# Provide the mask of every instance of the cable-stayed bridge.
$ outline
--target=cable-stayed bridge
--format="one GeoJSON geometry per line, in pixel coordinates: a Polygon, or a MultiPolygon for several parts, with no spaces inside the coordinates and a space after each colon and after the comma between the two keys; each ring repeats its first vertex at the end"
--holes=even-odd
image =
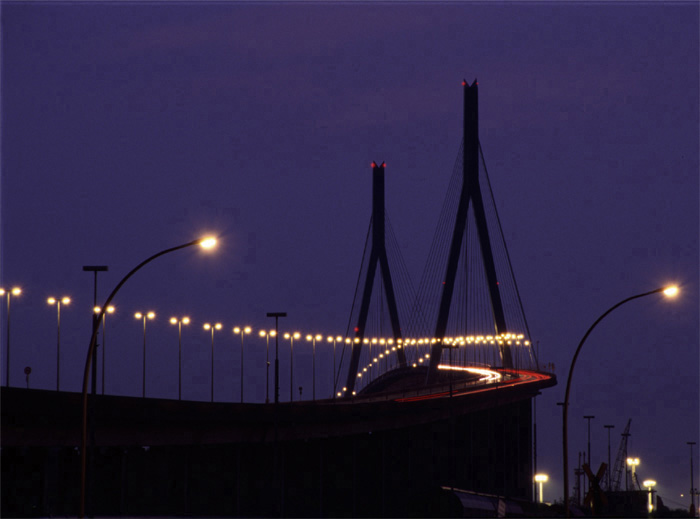
{"type": "MultiPolygon", "coordinates": [[[[271,354],[266,362],[267,389],[274,388],[273,398],[267,396],[264,403],[243,403],[243,336],[241,331],[241,403],[215,402],[212,359],[212,403],[94,395],[93,402],[87,511],[99,515],[198,514],[248,516],[336,516],[433,515],[437,508],[456,506],[454,495],[446,496],[441,487],[457,488],[528,500],[532,497],[532,417],[530,400],[543,388],[556,384],[554,376],[539,369],[499,220],[478,135],[478,83],[464,84],[464,134],[421,281],[415,289],[406,268],[385,205],[385,164],[372,163],[373,202],[364,254],[346,331],[329,335],[277,331],[276,337],[265,331],[268,353],[271,341],[290,341],[289,400],[281,398],[279,376],[270,381],[271,354]],[[312,378],[303,382],[307,397],[295,398],[294,340],[313,344],[312,378]],[[332,391],[316,394],[316,347],[319,340],[334,345],[332,391]]],[[[3,388],[3,496],[13,495],[13,501],[2,500],[4,515],[75,514],[79,495],[76,452],[80,443],[78,394],[3,388]]]]}

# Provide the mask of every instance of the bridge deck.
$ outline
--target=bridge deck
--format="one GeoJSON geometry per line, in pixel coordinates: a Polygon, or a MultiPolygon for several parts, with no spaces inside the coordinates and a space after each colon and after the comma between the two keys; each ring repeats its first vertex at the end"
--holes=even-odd
{"type": "MultiPolygon", "coordinates": [[[[503,379],[500,383],[475,383],[473,378],[455,378],[452,382],[452,399],[448,384],[443,382],[434,386],[388,392],[363,394],[354,397],[274,404],[217,403],[100,395],[95,397],[95,435],[97,445],[184,445],[274,441],[276,428],[279,441],[334,437],[411,426],[443,419],[449,415],[462,415],[530,398],[543,388],[556,385],[556,377],[548,373],[529,371],[511,372],[502,369],[503,379]]],[[[79,393],[13,388],[2,388],[2,446],[76,446],[80,444],[81,398],[79,393]]]]}

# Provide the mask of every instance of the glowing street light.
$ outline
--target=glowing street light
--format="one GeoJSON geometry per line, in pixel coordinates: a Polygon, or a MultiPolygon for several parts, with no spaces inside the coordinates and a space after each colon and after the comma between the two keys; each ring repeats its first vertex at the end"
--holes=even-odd
{"type": "Polygon", "coordinates": [[[209,323],[205,323],[202,327],[206,330],[211,330],[211,402],[215,401],[214,400],[214,329],[218,330],[222,329],[222,323],[217,323],[213,325],[209,323]]]}
{"type": "Polygon", "coordinates": [[[548,475],[544,474],[536,474],[534,477],[535,482],[538,483],[539,495],[539,502],[543,504],[543,484],[547,482],[548,480],[548,475]]]}
{"type": "Polygon", "coordinates": [[[244,334],[250,334],[252,331],[251,327],[247,326],[243,328],[237,327],[233,327],[233,332],[240,335],[241,341],[241,365],[240,370],[241,392],[241,403],[243,403],[244,379],[243,381],[244,367],[244,334]]]}
{"type": "Polygon", "coordinates": [[[293,401],[293,343],[294,339],[300,339],[301,335],[300,332],[295,332],[291,334],[286,332],[283,337],[286,339],[290,340],[290,401],[293,401]]]}
{"type": "Polygon", "coordinates": [[[266,398],[265,403],[269,403],[269,371],[270,367],[269,352],[269,336],[276,337],[276,331],[274,330],[267,331],[263,330],[260,330],[259,335],[266,338],[266,398]]]}
{"type": "MultiPolygon", "coordinates": [[[[94,327],[88,348],[84,370],[82,394],[82,423],[81,446],[81,481],[80,504],[80,515],[81,519],[85,516],[86,464],[87,422],[87,387],[90,375],[91,364],[96,345],[97,329],[98,328],[94,327]]],[[[140,263],[129,272],[116,286],[106,300],[99,315],[97,316],[97,320],[102,319],[103,314],[118,292],[128,279],[147,264],[159,257],[175,251],[197,245],[201,246],[205,249],[212,249],[217,243],[216,239],[212,237],[203,237],[180,245],[163,250],[151,256],[140,263]]]]}
{"type": "Polygon", "coordinates": [[[615,309],[632,300],[658,293],[663,293],[666,297],[673,298],[680,292],[678,286],[667,286],[629,297],[621,301],[614,305],[601,315],[588,329],[581,340],[576,350],[571,363],[568,376],[563,407],[563,422],[562,426],[563,448],[564,495],[564,499],[566,518],[570,517],[569,499],[568,448],[568,408],[573,372],[577,358],[586,340],[595,327],[609,314],[615,309]]]}
{"type": "Polygon", "coordinates": [[[134,316],[137,319],[143,319],[143,358],[142,393],[142,397],[146,398],[145,397],[146,393],[146,323],[147,319],[153,320],[155,317],[155,313],[151,311],[147,313],[136,312],[134,316]]]}
{"type": "Polygon", "coordinates": [[[64,297],[59,300],[59,299],[52,297],[48,297],[47,301],[49,305],[57,305],[57,389],[55,390],[59,391],[60,383],[60,312],[61,304],[68,305],[71,301],[69,297],[64,297]]]}
{"type": "Polygon", "coordinates": [[[309,335],[306,336],[306,340],[312,342],[312,385],[313,389],[312,390],[312,397],[315,402],[315,364],[316,350],[315,345],[317,340],[320,341],[322,340],[322,336],[319,334],[313,336],[309,335]]]}
{"type": "Polygon", "coordinates": [[[6,327],[7,339],[7,346],[6,369],[6,387],[9,387],[10,375],[10,307],[11,295],[17,296],[21,294],[21,289],[18,287],[13,287],[12,289],[8,289],[0,288],[0,296],[5,295],[7,296],[7,323],[6,327]]]}
{"type": "Polygon", "coordinates": [[[631,473],[631,477],[633,485],[639,487],[638,483],[636,479],[636,468],[640,463],[640,458],[630,458],[625,459],[631,473]]]}
{"type": "Polygon", "coordinates": [[[176,318],[178,317],[172,317],[169,322],[174,325],[177,324],[178,326],[178,385],[178,400],[181,400],[181,376],[182,368],[181,355],[182,351],[181,342],[181,336],[182,324],[186,325],[190,323],[190,318],[188,317],[176,318]]]}
{"type": "MultiPolygon", "coordinates": [[[[106,308],[106,312],[102,314],[102,337],[103,335],[102,344],[102,395],[104,395],[105,389],[105,367],[106,345],[106,330],[105,332],[106,313],[115,313],[115,307],[110,305],[110,306],[106,308]]],[[[99,306],[95,306],[93,310],[95,314],[101,314],[101,309],[99,306]]]]}
{"type": "Polygon", "coordinates": [[[648,495],[648,509],[649,513],[653,512],[654,508],[653,501],[653,487],[657,485],[655,480],[645,480],[642,484],[647,489],[648,495]]]}

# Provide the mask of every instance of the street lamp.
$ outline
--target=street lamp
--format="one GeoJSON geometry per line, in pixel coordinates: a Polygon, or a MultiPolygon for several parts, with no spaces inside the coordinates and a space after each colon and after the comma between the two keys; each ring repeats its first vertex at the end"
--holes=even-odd
{"type": "Polygon", "coordinates": [[[648,496],[648,510],[650,514],[654,510],[653,499],[653,487],[657,485],[655,480],[645,480],[642,485],[647,488],[648,496]]]}
{"type": "MultiPolygon", "coordinates": [[[[267,312],[267,317],[275,317],[275,338],[276,336],[275,345],[275,404],[279,404],[279,369],[278,346],[279,333],[278,332],[278,321],[279,317],[285,317],[287,316],[286,312],[267,312]]],[[[277,423],[275,420],[275,443],[277,440],[277,423]]],[[[277,405],[275,405],[275,410],[277,409],[277,405]]],[[[276,462],[275,465],[276,468],[276,462]]]]}
{"type": "Polygon", "coordinates": [[[638,483],[636,479],[636,468],[640,463],[640,458],[627,458],[626,462],[631,472],[631,476],[633,487],[635,486],[639,487],[638,483]]]}
{"type": "Polygon", "coordinates": [[[146,398],[145,397],[146,393],[146,323],[147,319],[153,320],[155,317],[155,313],[151,311],[147,313],[143,313],[139,312],[135,313],[135,319],[143,319],[143,358],[142,393],[142,397],[146,398]]]}
{"type": "MultiPolygon", "coordinates": [[[[93,307],[97,307],[97,281],[98,273],[108,271],[108,266],[101,265],[97,266],[93,265],[83,266],[83,271],[93,272],[94,276],[94,292],[93,307]]],[[[92,395],[97,394],[97,355],[95,355],[93,359],[92,395]]],[[[93,313],[92,325],[96,328],[99,326],[99,320],[97,317],[97,313],[93,313]]]]}
{"type": "Polygon", "coordinates": [[[317,339],[318,341],[322,340],[322,336],[319,334],[313,336],[309,335],[306,336],[306,340],[312,342],[312,397],[315,402],[315,364],[316,350],[315,346],[317,339]]]}
{"type": "MultiPolygon", "coordinates": [[[[81,446],[81,487],[80,510],[80,517],[84,518],[85,512],[86,455],[87,431],[87,387],[90,374],[91,363],[94,353],[96,343],[97,329],[94,327],[91,337],[87,353],[84,371],[82,394],[82,423],[81,446]]],[[[166,249],[155,254],[140,263],[129,272],[116,286],[108,297],[97,319],[101,319],[106,309],[109,305],[120,289],[130,277],[147,264],[159,257],[169,253],[196,245],[200,245],[203,249],[211,249],[215,246],[217,242],[216,238],[210,237],[203,237],[178,246],[166,249]]]]}
{"type": "Polygon", "coordinates": [[[266,331],[262,329],[259,333],[260,337],[266,337],[266,398],[265,403],[269,403],[269,370],[270,366],[269,355],[269,336],[276,337],[276,331],[274,330],[266,331]]]}
{"type": "Polygon", "coordinates": [[[68,305],[71,301],[69,297],[64,297],[59,300],[59,299],[52,297],[48,297],[47,301],[49,305],[57,305],[57,389],[55,390],[59,391],[60,381],[60,312],[61,304],[68,305]]]}
{"type": "Polygon", "coordinates": [[[300,339],[301,335],[300,332],[295,332],[291,334],[289,333],[284,333],[284,338],[290,340],[290,402],[293,401],[293,343],[294,339],[300,339]]]}
{"type": "Polygon", "coordinates": [[[566,386],[563,413],[563,425],[562,429],[563,445],[564,496],[566,516],[570,518],[568,478],[568,406],[573,372],[577,358],[585,341],[596,326],[609,314],[614,310],[624,304],[632,300],[658,293],[662,293],[667,297],[674,297],[678,294],[679,290],[677,286],[670,286],[659,288],[654,290],[629,297],[619,302],[610,308],[595,321],[586,332],[578,345],[571,363],[566,386]]]}
{"type": "Polygon", "coordinates": [[[244,365],[244,334],[250,334],[252,331],[251,327],[247,326],[243,328],[237,327],[232,328],[235,334],[240,334],[241,342],[241,363],[240,372],[241,394],[241,403],[243,403],[243,397],[244,385],[243,381],[244,365]]]}
{"type": "MultiPolygon", "coordinates": [[[[105,367],[106,345],[106,328],[105,324],[106,320],[106,314],[115,312],[115,306],[108,306],[105,313],[102,313],[102,332],[103,340],[102,348],[103,346],[102,355],[102,395],[104,395],[105,389],[105,367]]],[[[96,315],[101,313],[101,309],[99,306],[95,306],[93,310],[96,315]]]]}
{"type": "Polygon", "coordinates": [[[0,296],[5,295],[7,296],[7,324],[6,328],[7,338],[7,347],[6,370],[6,387],[9,387],[10,373],[10,307],[11,295],[17,296],[21,294],[21,289],[18,287],[14,287],[11,289],[7,289],[0,288],[0,296]]]}
{"type": "Polygon", "coordinates": [[[547,482],[548,480],[548,475],[544,474],[535,474],[534,479],[537,484],[538,482],[539,496],[539,502],[543,504],[543,484],[547,482]]]}
{"type": "Polygon", "coordinates": [[[178,400],[181,400],[181,376],[182,368],[181,355],[182,351],[181,342],[181,336],[182,324],[186,325],[190,323],[190,317],[184,317],[180,318],[172,317],[169,322],[174,325],[177,324],[178,326],[178,391],[178,400]]]}
{"type": "Polygon", "coordinates": [[[209,323],[205,323],[202,327],[206,330],[211,330],[211,402],[215,401],[214,400],[214,329],[218,330],[222,329],[222,323],[217,323],[213,325],[209,323]]]}
{"type": "Polygon", "coordinates": [[[332,393],[334,399],[335,397],[336,373],[336,342],[343,342],[343,337],[339,336],[334,337],[330,336],[327,338],[328,342],[333,342],[333,356],[332,389],[332,393]]]}

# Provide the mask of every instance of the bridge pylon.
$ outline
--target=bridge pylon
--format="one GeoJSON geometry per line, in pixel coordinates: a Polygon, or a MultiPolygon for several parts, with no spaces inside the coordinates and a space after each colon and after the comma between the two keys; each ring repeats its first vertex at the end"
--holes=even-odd
{"type": "MultiPolygon", "coordinates": [[[[440,340],[445,337],[463,240],[466,232],[468,214],[470,201],[472,205],[486,281],[496,335],[507,332],[506,321],[494,261],[493,251],[489,234],[481,189],[479,182],[479,161],[481,152],[478,134],[478,83],[476,80],[470,85],[464,80],[463,158],[462,163],[462,183],[459,203],[450,245],[434,336],[438,341],[432,345],[426,384],[433,383],[437,377],[443,346],[440,340]]],[[[511,351],[509,345],[505,344],[500,347],[500,356],[504,368],[513,368],[511,351]]]]}
{"type": "MultiPolygon", "coordinates": [[[[378,267],[380,272],[386,298],[393,335],[395,341],[402,338],[396,299],[386,251],[385,234],[385,163],[377,164],[372,162],[373,176],[373,195],[371,225],[372,230],[371,249],[357,323],[354,329],[355,340],[353,341],[347,381],[346,386],[347,390],[346,395],[351,396],[354,389],[363,343],[375,277],[378,267]]],[[[403,349],[398,349],[397,354],[400,366],[406,367],[406,357],[403,349]]]]}

